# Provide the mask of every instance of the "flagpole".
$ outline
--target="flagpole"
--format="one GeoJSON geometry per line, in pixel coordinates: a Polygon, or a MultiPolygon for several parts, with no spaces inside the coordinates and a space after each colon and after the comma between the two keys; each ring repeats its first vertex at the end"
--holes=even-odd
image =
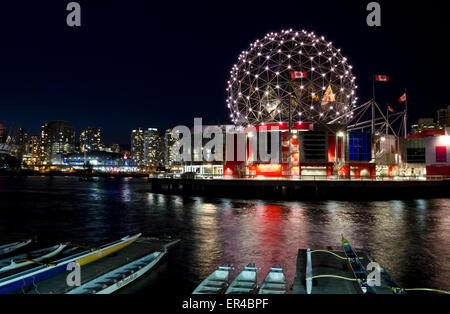
{"type": "Polygon", "coordinates": [[[372,76],[373,86],[372,85],[373,88],[373,101],[375,101],[375,75],[372,76]]]}
{"type": "Polygon", "coordinates": [[[386,137],[389,133],[388,134],[389,122],[389,104],[387,104],[388,108],[387,106],[387,113],[386,117],[387,115],[386,126],[386,137]]]}
{"type": "Polygon", "coordinates": [[[291,171],[292,165],[291,156],[292,152],[291,137],[292,128],[291,123],[291,98],[290,96],[288,100],[289,102],[289,120],[288,122],[289,134],[288,138],[289,142],[289,156],[288,175],[289,175],[288,179],[289,179],[293,178],[290,176],[292,175],[291,171]]]}
{"type": "Polygon", "coordinates": [[[406,94],[405,106],[404,123],[404,138],[407,139],[407,129],[408,107],[408,99],[407,90],[405,87],[405,96],[406,94]]]}
{"type": "Polygon", "coordinates": [[[375,95],[375,75],[372,76],[373,84],[373,93],[372,108],[372,122],[371,124],[372,134],[375,134],[375,102],[376,104],[375,95]]]}

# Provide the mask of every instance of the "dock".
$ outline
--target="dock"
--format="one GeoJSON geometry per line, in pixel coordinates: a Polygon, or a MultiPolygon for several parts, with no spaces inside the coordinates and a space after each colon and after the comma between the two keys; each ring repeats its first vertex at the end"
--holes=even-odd
{"type": "MultiPolygon", "coordinates": [[[[330,275],[348,278],[354,278],[346,264],[346,260],[341,259],[329,253],[320,251],[312,253],[312,276],[325,275],[330,275]]],[[[350,281],[334,278],[319,278],[313,280],[312,290],[311,294],[362,294],[355,281],[350,281]]],[[[307,250],[301,248],[298,252],[296,267],[296,272],[292,288],[292,294],[307,294],[306,287],[306,274],[307,250]]],[[[377,294],[392,294],[392,290],[382,278],[380,287],[376,287],[377,294]]],[[[361,262],[365,266],[369,264],[371,260],[365,252],[357,252],[361,262]]],[[[340,256],[344,256],[344,252],[329,248],[329,251],[340,256]]]]}
{"type": "Polygon", "coordinates": [[[148,180],[151,192],[155,193],[194,196],[229,197],[261,199],[292,200],[379,200],[406,199],[450,197],[450,180],[406,181],[350,180],[298,180],[276,179],[194,179],[162,178],[150,177],[148,180]]]}
{"type": "MultiPolygon", "coordinates": [[[[81,267],[81,285],[113,270],[151,253],[164,250],[165,247],[168,250],[178,244],[181,241],[178,239],[139,238],[135,242],[113,254],[109,255],[91,263],[85,265],[81,267]]],[[[22,291],[17,291],[18,294],[63,294],[74,288],[67,285],[66,280],[69,272],[64,272],[43,281],[39,282],[33,286],[28,287],[22,291]]]]}

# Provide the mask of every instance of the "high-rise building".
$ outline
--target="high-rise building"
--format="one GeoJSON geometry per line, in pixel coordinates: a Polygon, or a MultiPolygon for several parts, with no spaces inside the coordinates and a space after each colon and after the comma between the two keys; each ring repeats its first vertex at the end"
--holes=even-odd
{"type": "Polygon", "coordinates": [[[28,134],[27,129],[23,128],[21,128],[20,127],[18,136],[18,140],[17,144],[20,146],[25,146],[27,144],[28,140],[28,134]]]}
{"type": "Polygon", "coordinates": [[[158,167],[161,162],[161,138],[159,133],[157,129],[152,128],[148,128],[144,133],[144,160],[146,165],[152,167],[158,167]]]}
{"type": "Polygon", "coordinates": [[[82,131],[80,135],[80,146],[81,152],[84,152],[99,151],[101,147],[101,132],[100,128],[96,127],[88,127],[87,129],[82,131]]]}
{"type": "Polygon", "coordinates": [[[111,152],[116,153],[120,153],[121,149],[119,144],[113,144],[111,145],[110,146],[111,152]]]}
{"type": "Polygon", "coordinates": [[[41,137],[41,141],[40,158],[43,164],[50,164],[53,158],[57,158],[59,156],[73,152],[74,148],[75,132],[72,126],[66,121],[54,121],[45,124],[42,126],[41,137]]]}
{"type": "Polygon", "coordinates": [[[442,109],[438,110],[437,114],[438,116],[438,123],[441,128],[450,127],[450,106],[448,106],[447,109],[442,109]]]}
{"type": "Polygon", "coordinates": [[[0,143],[6,143],[7,135],[8,137],[7,127],[1,123],[0,124],[0,143]]]}
{"type": "Polygon", "coordinates": [[[137,129],[132,131],[131,136],[131,157],[136,164],[137,165],[143,165],[145,164],[144,151],[144,131],[140,128],[137,129]]]}
{"type": "Polygon", "coordinates": [[[23,163],[27,165],[37,165],[41,164],[41,138],[38,136],[31,136],[26,146],[26,152],[23,157],[23,163]]]}
{"type": "Polygon", "coordinates": [[[163,156],[164,166],[166,169],[170,169],[174,161],[174,158],[172,150],[173,146],[176,142],[176,141],[173,137],[173,130],[171,129],[167,129],[169,130],[166,130],[164,135],[163,150],[163,156]]]}
{"type": "Polygon", "coordinates": [[[28,139],[28,133],[26,129],[24,128],[19,128],[18,132],[17,137],[15,140],[16,147],[17,151],[17,157],[19,160],[23,160],[24,155],[27,153],[28,139]]]}

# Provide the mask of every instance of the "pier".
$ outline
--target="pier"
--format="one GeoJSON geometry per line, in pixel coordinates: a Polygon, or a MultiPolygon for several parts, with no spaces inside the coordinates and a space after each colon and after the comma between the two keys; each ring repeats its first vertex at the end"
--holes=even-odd
{"type": "Polygon", "coordinates": [[[418,180],[402,180],[404,181],[370,179],[366,180],[328,180],[310,179],[306,180],[276,179],[231,179],[215,178],[211,179],[201,178],[188,179],[178,178],[166,178],[150,177],[148,180],[151,192],[195,196],[229,197],[286,200],[322,200],[326,199],[347,200],[388,200],[450,197],[450,180],[439,179],[422,181],[418,180]]]}

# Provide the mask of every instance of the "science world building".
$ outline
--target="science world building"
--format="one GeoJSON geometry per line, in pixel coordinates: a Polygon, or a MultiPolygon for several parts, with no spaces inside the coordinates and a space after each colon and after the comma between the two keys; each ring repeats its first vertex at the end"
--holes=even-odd
{"type": "MultiPolygon", "coordinates": [[[[288,177],[357,178],[427,176],[427,164],[425,150],[425,139],[418,142],[424,150],[421,162],[409,163],[412,144],[407,134],[407,111],[390,114],[381,110],[375,100],[360,104],[357,95],[358,87],[351,62],[335,44],[324,37],[304,30],[298,31],[290,29],[268,34],[263,38],[254,42],[238,56],[237,62],[232,66],[226,89],[227,95],[226,104],[230,112],[229,118],[234,125],[224,127],[246,133],[250,129],[245,146],[245,161],[230,157],[224,161],[196,162],[184,163],[184,172],[196,172],[202,175],[288,177]],[[258,149],[250,149],[250,136],[267,139],[278,137],[279,162],[263,162],[258,149]],[[393,126],[399,123],[399,128],[393,126]]],[[[447,173],[435,169],[445,169],[444,155],[449,151],[446,131],[436,134],[444,137],[436,142],[446,143],[445,153],[442,144],[439,153],[440,167],[433,166],[432,173],[436,175],[447,173]]]]}

